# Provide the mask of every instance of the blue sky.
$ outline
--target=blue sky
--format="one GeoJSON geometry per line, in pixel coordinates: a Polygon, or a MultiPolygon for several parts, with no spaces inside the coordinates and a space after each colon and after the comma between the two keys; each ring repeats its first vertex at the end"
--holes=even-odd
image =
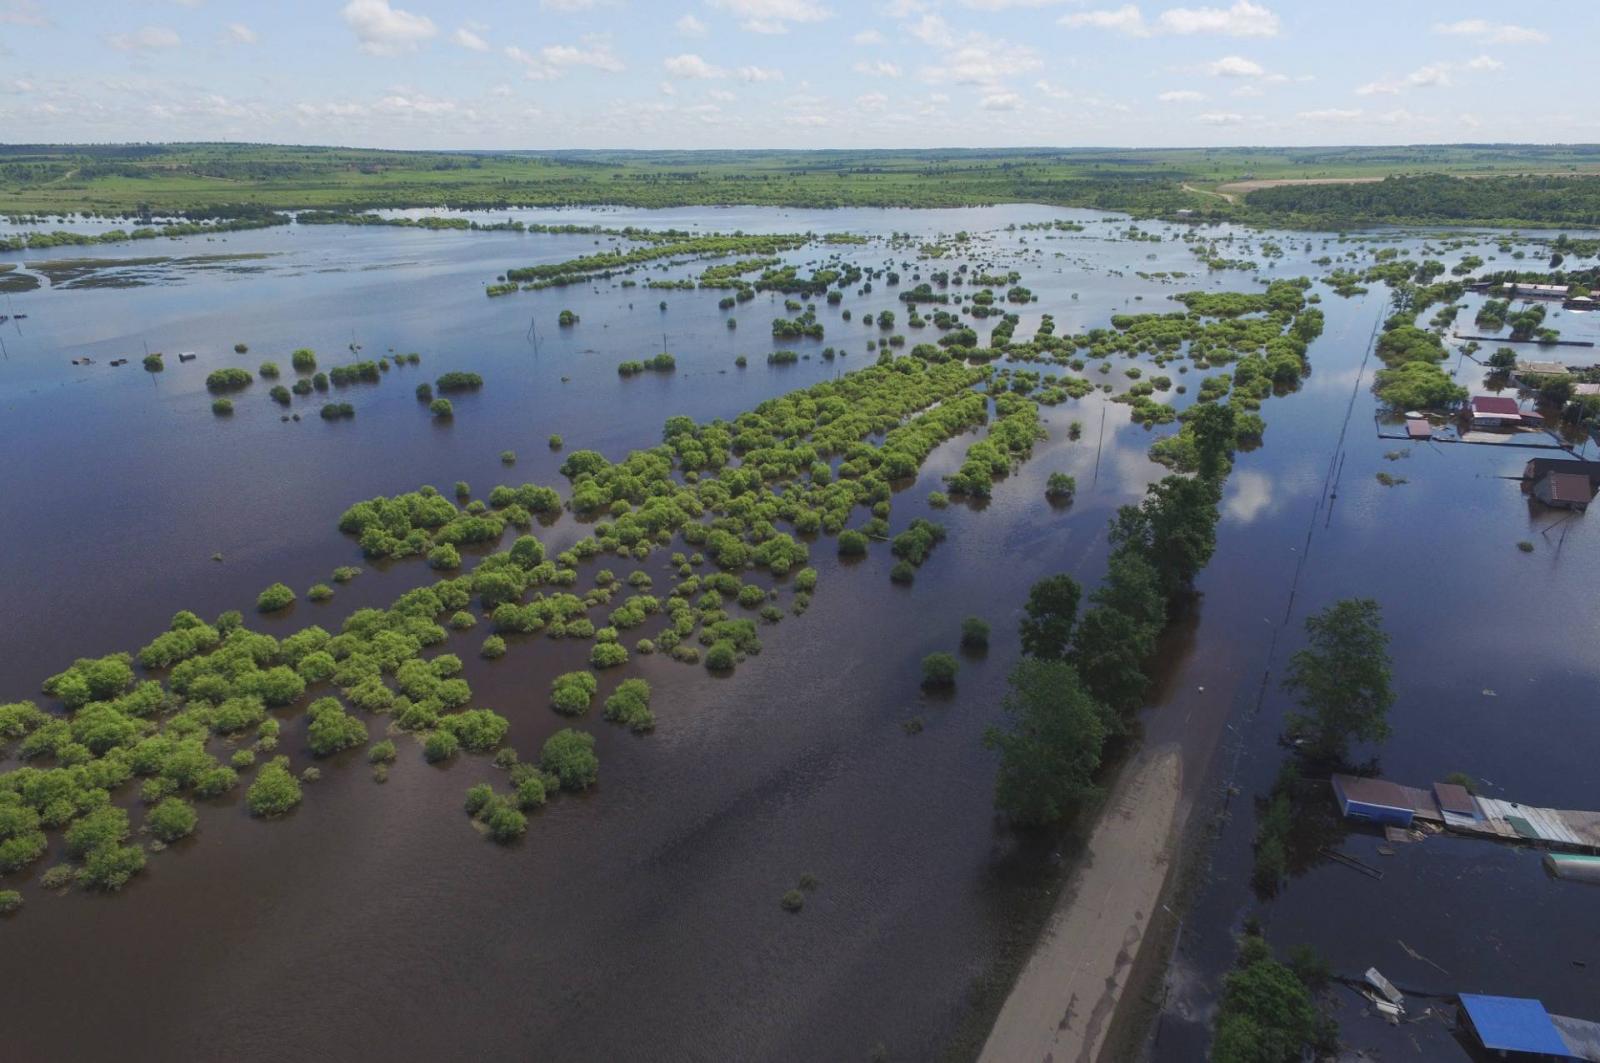
{"type": "Polygon", "coordinates": [[[1083,0],[522,0],[514,3],[429,0],[0,0],[0,140],[25,141],[244,140],[400,148],[1111,146],[1370,144],[1480,141],[1600,141],[1592,46],[1600,37],[1600,9],[1590,4],[1308,2],[1122,3],[1083,0]]]}

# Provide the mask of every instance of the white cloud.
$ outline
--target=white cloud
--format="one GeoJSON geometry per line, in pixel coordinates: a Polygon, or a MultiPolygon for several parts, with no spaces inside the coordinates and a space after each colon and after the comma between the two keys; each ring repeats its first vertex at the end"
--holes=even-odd
{"type": "Polygon", "coordinates": [[[561,71],[532,54],[517,46],[506,46],[502,52],[509,58],[523,66],[525,78],[529,80],[544,81],[552,80],[561,76],[561,71]]]}
{"type": "Polygon", "coordinates": [[[937,65],[923,67],[921,72],[923,79],[932,83],[949,82],[993,87],[1007,77],[1036,70],[1044,65],[1032,48],[973,33],[943,53],[937,65]]]}
{"type": "Polygon", "coordinates": [[[1550,36],[1542,31],[1505,23],[1494,23],[1484,19],[1467,19],[1451,23],[1438,23],[1433,26],[1433,32],[1437,34],[1469,37],[1487,43],[1512,44],[1549,43],[1550,36]]]}
{"type": "Polygon", "coordinates": [[[895,63],[884,60],[877,60],[873,61],[860,61],[854,64],[854,71],[867,76],[897,78],[901,76],[901,68],[895,63]]]}
{"type": "Polygon", "coordinates": [[[539,6],[543,9],[569,13],[590,10],[601,5],[605,0],[539,0],[539,6]]]}
{"type": "Polygon", "coordinates": [[[1421,120],[1421,116],[1404,109],[1395,109],[1376,116],[1378,121],[1383,124],[1391,125],[1412,124],[1421,120]]]}
{"type": "Polygon", "coordinates": [[[740,80],[749,83],[763,83],[783,80],[784,74],[779,70],[751,65],[739,67],[735,73],[740,80]]]}
{"type": "Polygon", "coordinates": [[[1208,34],[1236,37],[1275,37],[1279,30],[1279,20],[1276,14],[1264,7],[1245,0],[1239,0],[1227,9],[1209,7],[1193,8],[1174,8],[1162,13],[1157,22],[1158,29],[1162,32],[1180,35],[1208,34]]]}
{"type": "Polygon", "coordinates": [[[851,39],[852,43],[859,46],[867,46],[884,44],[885,39],[882,33],[875,29],[868,29],[854,34],[851,39]]]}
{"type": "Polygon", "coordinates": [[[889,97],[881,92],[872,92],[857,96],[855,102],[858,107],[864,110],[880,110],[887,105],[889,97]]]}
{"type": "Polygon", "coordinates": [[[115,34],[107,38],[109,44],[116,49],[130,52],[169,49],[179,47],[182,42],[177,32],[168,27],[147,26],[131,33],[115,34]]]}
{"type": "Polygon", "coordinates": [[[923,43],[936,48],[950,47],[956,38],[941,15],[929,14],[907,28],[910,34],[923,43]]]}
{"type": "Polygon", "coordinates": [[[961,0],[962,6],[972,9],[990,12],[998,12],[1016,9],[1028,9],[1059,5],[1067,0],[961,0]]]}
{"type": "Polygon", "coordinates": [[[714,89],[708,91],[706,94],[708,98],[725,103],[735,102],[738,98],[736,94],[725,89],[714,89]]]}
{"type": "Polygon", "coordinates": [[[663,67],[669,75],[682,79],[712,79],[726,76],[726,72],[693,53],[685,53],[667,58],[663,61],[663,67]]]}
{"type": "Polygon", "coordinates": [[[542,47],[536,55],[516,46],[506,46],[502,52],[509,58],[523,66],[525,79],[537,81],[549,81],[562,77],[570,68],[587,67],[612,73],[620,72],[626,69],[622,61],[612,53],[608,44],[585,41],[591,46],[553,45],[542,47]]]}
{"type": "Polygon", "coordinates": [[[803,114],[801,115],[790,115],[785,118],[786,124],[801,127],[821,127],[830,124],[827,116],[819,114],[803,114]]]}
{"type": "Polygon", "coordinates": [[[341,15],[360,41],[360,49],[368,54],[391,56],[414,51],[424,42],[437,34],[437,28],[430,18],[391,7],[387,0],[351,0],[342,10],[341,15]]]}
{"type": "Polygon", "coordinates": [[[676,22],[675,27],[677,32],[685,36],[699,37],[707,34],[707,27],[703,22],[691,13],[682,15],[676,22]]]}
{"type": "Polygon", "coordinates": [[[1303,121],[1318,122],[1345,122],[1352,121],[1362,116],[1363,112],[1359,109],[1324,108],[1316,110],[1302,111],[1296,116],[1303,121]]]}
{"type": "Polygon", "coordinates": [[[1465,64],[1467,69],[1478,71],[1498,70],[1504,68],[1504,63],[1487,55],[1479,55],[1465,64]]]}
{"type": "Polygon", "coordinates": [[[1235,125],[1243,122],[1244,117],[1236,113],[1218,113],[1214,112],[1197,115],[1197,120],[1202,123],[1210,125],[1235,125]]]}
{"type": "Polygon", "coordinates": [[[1206,99],[1205,94],[1192,90],[1172,90],[1160,93],[1157,97],[1158,101],[1169,103],[1179,103],[1200,102],[1206,99]]]}
{"type": "Polygon", "coordinates": [[[485,52],[491,48],[489,44],[481,35],[466,27],[460,27],[451,36],[452,42],[461,47],[474,51],[485,52]]]}
{"type": "Polygon", "coordinates": [[[992,111],[1013,111],[1021,108],[1022,98],[1015,92],[1001,92],[984,96],[980,105],[982,109],[992,111]]]}
{"type": "Polygon", "coordinates": [[[235,22],[226,25],[223,39],[226,43],[247,45],[257,43],[258,37],[254,30],[246,24],[235,22]]]}
{"type": "Polygon", "coordinates": [[[1481,122],[1474,114],[1468,113],[1462,113],[1457,116],[1457,120],[1460,125],[1470,128],[1476,128],[1480,126],[1481,122]]]}
{"type": "Polygon", "coordinates": [[[1228,56],[1206,65],[1206,72],[1216,77],[1254,78],[1264,76],[1266,72],[1259,63],[1239,56],[1228,56]]]}
{"type": "Polygon", "coordinates": [[[541,48],[539,55],[543,61],[556,68],[567,68],[577,66],[584,66],[612,73],[620,72],[626,69],[625,64],[613,53],[608,45],[602,43],[584,47],[569,45],[552,45],[541,48]]]}
{"type": "Polygon", "coordinates": [[[1139,8],[1131,3],[1118,8],[1094,10],[1065,15],[1057,21],[1067,28],[1090,28],[1114,31],[1136,36],[1143,36],[1149,32],[1139,8]]]}
{"type": "Polygon", "coordinates": [[[0,24],[33,27],[45,27],[51,24],[43,12],[43,7],[39,0],[0,0],[0,24]]]}
{"type": "Polygon", "coordinates": [[[1451,86],[1450,65],[1446,63],[1435,63],[1421,67],[1401,78],[1386,78],[1367,83],[1356,89],[1356,95],[1394,95],[1411,88],[1446,87],[1451,86]]]}
{"type": "Polygon", "coordinates": [[[1177,7],[1163,11],[1153,22],[1147,22],[1139,6],[1129,3],[1116,8],[1099,9],[1068,14],[1058,20],[1060,24],[1069,28],[1101,29],[1138,37],[1160,34],[1187,36],[1206,34],[1233,37],[1272,37],[1278,34],[1280,26],[1278,15],[1265,7],[1246,0],[1238,0],[1228,8],[1204,7],[1193,8],[1177,7]]]}
{"type": "Polygon", "coordinates": [[[768,34],[782,34],[788,31],[790,23],[816,23],[832,17],[833,11],[814,0],[707,0],[711,6],[728,12],[741,20],[739,26],[747,31],[768,34]]]}

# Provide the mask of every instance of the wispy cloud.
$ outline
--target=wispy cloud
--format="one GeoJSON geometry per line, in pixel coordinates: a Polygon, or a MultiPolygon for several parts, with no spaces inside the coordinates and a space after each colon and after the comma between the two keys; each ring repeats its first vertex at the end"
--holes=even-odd
{"type": "Polygon", "coordinates": [[[427,17],[392,7],[387,0],[351,0],[341,11],[342,18],[356,35],[362,51],[372,55],[392,56],[414,51],[437,34],[437,26],[427,17]]]}
{"type": "Polygon", "coordinates": [[[1432,27],[1435,34],[1468,37],[1485,43],[1506,44],[1544,44],[1550,41],[1549,35],[1543,31],[1506,23],[1498,23],[1479,18],[1462,20],[1449,23],[1437,23],[1432,27]]]}
{"type": "Polygon", "coordinates": [[[1138,5],[1126,4],[1119,7],[1070,13],[1061,17],[1058,22],[1067,28],[1107,30],[1137,37],[1160,34],[1181,36],[1210,35],[1237,37],[1275,37],[1280,31],[1280,21],[1277,15],[1266,7],[1244,0],[1240,0],[1229,7],[1176,7],[1163,11],[1153,20],[1147,20],[1138,5]]]}
{"type": "Polygon", "coordinates": [[[132,32],[109,35],[107,40],[111,47],[122,51],[133,52],[173,49],[182,45],[181,37],[176,31],[168,27],[146,26],[132,32]]]}
{"type": "Polygon", "coordinates": [[[740,27],[751,32],[767,34],[780,34],[788,32],[791,23],[815,23],[831,18],[833,11],[815,0],[708,0],[709,6],[726,11],[738,18],[740,27]]]}

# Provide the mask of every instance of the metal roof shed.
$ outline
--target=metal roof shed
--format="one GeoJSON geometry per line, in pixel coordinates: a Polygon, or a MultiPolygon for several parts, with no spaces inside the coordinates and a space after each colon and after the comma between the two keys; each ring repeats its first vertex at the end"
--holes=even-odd
{"type": "Polygon", "coordinates": [[[1574,473],[1551,471],[1534,485],[1534,495],[1546,506],[1583,510],[1593,500],[1594,492],[1591,480],[1587,476],[1574,473]]]}
{"type": "Polygon", "coordinates": [[[1385,780],[1334,774],[1330,781],[1342,814],[1348,818],[1406,827],[1411,825],[1415,812],[1414,804],[1404,788],[1385,780]]]}
{"type": "Polygon", "coordinates": [[[1541,1002],[1533,999],[1466,994],[1460,994],[1460,1003],[1469,1026],[1486,1050],[1529,1055],[1536,1058],[1567,1059],[1579,1058],[1573,1054],[1541,1002]]]}

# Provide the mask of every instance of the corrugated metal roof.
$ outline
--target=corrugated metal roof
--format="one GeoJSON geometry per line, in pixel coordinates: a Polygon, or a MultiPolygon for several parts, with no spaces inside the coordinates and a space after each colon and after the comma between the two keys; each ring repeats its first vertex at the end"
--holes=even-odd
{"type": "Polygon", "coordinates": [[[1581,474],[1552,472],[1546,476],[1550,498],[1555,501],[1586,503],[1592,500],[1593,494],[1589,478],[1581,474]]]}
{"type": "Polygon", "coordinates": [[[1474,396],[1471,401],[1472,410],[1476,413],[1497,416],[1520,416],[1521,412],[1515,398],[1502,396],[1474,396]]]}
{"type": "Polygon", "coordinates": [[[1413,804],[1404,787],[1386,780],[1335,774],[1332,779],[1341,789],[1347,800],[1363,804],[1408,810],[1412,810],[1413,804]]]}
{"type": "Polygon", "coordinates": [[[1462,994],[1459,999],[1483,1045],[1490,1050],[1545,1054],[1561,1058],[1573,1058],[1573,1054],[1541,1002],[1535,999],[1462,994]]]}
{"type": "Polygon", "coordinates": [[[1432,785],[1434,795],[1442,812],[1472,816],[1476,814],[1477,808],[1473,799],[1465,787],[1458,784],[1437,782],[1432,785]]]}
{"type": "Polygon", "coordinates": [[[1600,1063],[1600,1024],[1586,1020],[1551,1014],[1551,1019],[1571,1051],[1574,1058],[1582,1059],[1591,1063],[1600,1063]]]}

